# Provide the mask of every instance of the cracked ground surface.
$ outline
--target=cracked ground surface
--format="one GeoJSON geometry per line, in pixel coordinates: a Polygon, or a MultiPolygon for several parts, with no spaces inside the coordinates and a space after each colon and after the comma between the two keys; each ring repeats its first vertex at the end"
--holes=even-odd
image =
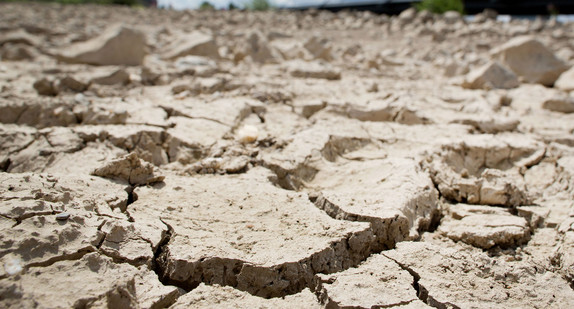
{"type": "Polygon", "coordinates": [[[408,12],[392,17],[360,13],[297,12],[177,11],[98,6],[72,6],[2,3],[0,13],[0,308],[15,308],[569,308],[574,301],[574,73],[574,25],[548,20],[498,22],[485,13],[469,23],[457,16],[408,12]]]}

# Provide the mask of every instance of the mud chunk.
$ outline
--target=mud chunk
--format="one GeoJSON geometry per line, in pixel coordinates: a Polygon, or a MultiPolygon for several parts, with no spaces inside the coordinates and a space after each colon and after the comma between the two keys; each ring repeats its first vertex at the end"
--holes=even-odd
{"type": "Polygon", "coordinates": [[[463,87],[471,89],[492,89],[497,88],[506,89],[518,87],[519,83],[518,79],[514,73],[507,69],[497,62],[491,62],[470,72],[466,77],[463,87]]]}
{"type": "Polygon", "coordinates": [[[215,285],[206,285],[202,283],[197,288],[181,297],[177,301],[171,308],[176,309],[192,308],[207,309],[216,307],[225,308],[236,308],[240,307],[259,308],[283,308],[287,307],[294,308],[321,308],[315,296],[309,289],[305,289],[297,294],[285,296],[284,298],[276,298],[266,299],[254,296],[230,287],[215,285]]]}
{"type": "Polygon", "coordinates": [[[156,182],[160,182],[164,180],[165,176],[156,175],[153,165],[140,159],[137,154],[132,152],[132,153],[107,163],[103,166],[94,170],[91,174],[93,175],[107,178],[118,179],[126,181],[132,185],[139,185],[150,184],[156,182]]]}
{"type": "Polygon", "coordinates": [[[81,113],[82,124],[87,125],[96,125],[119,124],[125,124],[129,116],[127,111],[121,106],[116,105],[100,104],[91,104],[86,108],[81,113]]]}
{"type": "Polygon", "coordinates": [[[527,221],[523,218],[510,214],[508,210],[495,207],[483,206],[476,206],[457,204],[449,207],[450,216],[442,220],[439,228],[439,232],[456,241],[462,241],[479,248],[488,249],[494,246],[507,247],[514,246],[526,243],[530,238],[530,228],[527,221]]]}
{"type": "Polygon", "coordinates": [[[124,70],[123,69],[119,69],[114,71],[109,74],[97,77],[94,77],[90,82],[90,83],[103,85],[114,85],[118,84],[120,85],[124,85],[130,82],[130,77],[128,73],[124,70]]]}
{"type": "Polygon", "coordinates": [[[410,125],[430,123],[426,118],[405,102],[391,102],[383,100],[371,100],[373,101],[350,103],[345,106],[345,112],[349,118],[357,119],[363,121],[369,121],[396,122],[410,125]]]}
{"type": "Polygon", "coordinates": [[[58,95],[59,92],[57,84],[54,81],[44,78],[41,79],[36,81],[33,85],[34,89],[36,90],[38,94],[48,96],[54,96],[58,95]]]}
{"type": "Polygon", "coordinates": [[[100,35],[87,41],[76,43],[62,50],[55,53],[59,60],[71,63],[82,63],[96,65],[126,65],[130,66],[141,65],[146,54],[146,42],[144,34],[138,30],[133,29],[125,26],[117,25],[119,26],[113,26],[107,29],[100,35]]]}
{"type": "Polygon", "coordinates": [[[572,68],[571,68],[567,71],[561,74],[559,78],[556,81],[554,87],[566,91],[574,91],[574,67],[572,68]]]}
{"type": "Polygon", "coordinates": [[[331,45],[327,39],[322,39],[317,36],[313,36],[305,42],[303,46],[312,54],[314,58],[329,61],[333,60],[333,56],[331,50],[331,45]]]}
{"type": "Polygon", "coordinates": [[[7,60],[14,61],[31,60],[35,59],[38,55],[38,51],[34,48],[30,46],[21,43],[17,44],[8,43],[0,47],[0,58],[5,61],[7,60]]]}
{"type": "Polygon", "coordinates": [[[318,274],[317,279],[318,283],[316,289],[320,299],[326,308],[385,308],[404,305],[419,302],[416,291],[412,284],[414,279],[407,271],[402,269],[396,262],[382,255],[373,255],[357,267],[340,272],[328,275],[324,274],[318,274]]]}
{"type": "Polygon", "coordinates": [[[454,123],[458,123],[472,126],[478,131],[482,133],[486,133],[493,134],[510,131],[515,131],[518,127],[521,122],[517,119],[513,118],[478,114],[474,115],[464,114],[466,115],[454,116],[458,118],[450,122],[454,123]]]}
{"type": "Polygon", "coordinates": [[[248,57],[254,62],[259,63],[272,63],[277,62],[280,58],[279,54],[269,43],[265,36],[258,30],[254,30],[247,33],[245,39],[238,47],[234,56],[234,61],[238,62],[248,57]]]}
{"type": "Polygon", "coordinates": [[[341,72],[333,67],[325,63],[317,62],[306,62],[298,60],[288,61],[285,66],[287,70],[293,77],[304,78],[311,78],[333,80],[341,80],[341,72]]]}
{"type": "Polygon", "coordinates": [[[548,110],[563,113],[574,113],[574,97],[568,96],[558,96],[545,100],[542,105],[542,108],[548,110]]]}
{"type": "Polygon", "coordinates": [[[374,238],[367,223],[338,221],[331,218],[312,205],[305,194],[287,191],[274,187],[268,179],[273,175],[263,168],[253,168],[247,174],[214,176],[208,175],[192,177],[168,177],[164,186],[140,187],[134,191],[140,199],[130,205],[130,212],[135,221],[156,220],[161,216],[162,220],[173,228],[173,235],[160,257],[161,276],[172,282],[177,282],[183,286],[194,287],[201,283],[229,285],[256,295],[266,297],[281,296],[299,291],[309,283],[315,273],[339,271],[348,268],[367,256],[374,238]]]}
{"type": "Polygon", "coordinates": [[[81,92],[85,91],[88,87],[88,83],[79,80],[71,76],[67,76],[59,80],[59,86],[60,90],[70,90],[74,92],[81,92]]]}
{"type": "Polygon", "coordinates": [[[0,35],[0,46],[7,44],[23,44],[31,46],[36,46],[40,45],[42,40],[38,37],[34,35],[29,33],[23,29],[17,29],[17,30],[5,32],[0,35]]]}
{"type": "Polygon", "coordinates": [[[531,83],[539,83],[551,87],[561,74],[569,68],[565,62],[557,58],[544,44],[530,36],[523,36],[512,39],[506,43],[491,51],[492,55],[497,58],[525,81],[531,83]]]}
{"type": "Polygon", "coordinates": [[[543,307],[557,305],[568,304],[574,301],[574,292],[570,289],[562,288],[568,283],[558,275],[551,272],[538,272],[536,265],[523,262],[508,262],[490,257],[481,250],[466,250],[460,247],[446,248],[423,242],[404,242],[397,245],[396,249],[381,253],[394,260],[412,274],[419,289],[419,297],[426,303],[433,307],[446,308],[470,308],[479,303],[481,307],[543,307]]]}
{"type": "Polygon", "coordinates": [[[183,35],[172,41],[172,43],[165,47],[163,57],[167,59],[174,59],[180,57],[191,55],[208,57],[218,59],[219,55],[218,48],[213,37],[207,34],[195,31],[189,34],[183,35]]]}
{"type": "Polygon", "coordinates": [[[450,25],[463,21],[463,17],[462,16],[459,12],[455,11],[448,11],[441,15],[443,21],[450,25]]]}

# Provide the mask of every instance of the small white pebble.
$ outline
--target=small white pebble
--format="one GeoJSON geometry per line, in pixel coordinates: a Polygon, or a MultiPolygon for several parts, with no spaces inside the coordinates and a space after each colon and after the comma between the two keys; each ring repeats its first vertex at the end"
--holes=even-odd
{"type": "Polygon", "coordinates": [[[256,141],[258,137],[258,130],[255,126],[249,125],[245,125],[237,131],[237,140],[242,143],[252,143],[256,141]]]}
{"type": "Polygon", "coordinates": [[[21,263],[21,260],[18,258],[12,258],[7,261],[4,266],[6,273],[10,275],[15,275],[19,273],[23,270],[21,263]]]}
{"type": "Polygon", "coordinates": [[[70,215],[69,213],[63,212],[62,213],[58,213],[56,216],[56,220],[60,220],[63,221],[69,219],[70,215]]]}

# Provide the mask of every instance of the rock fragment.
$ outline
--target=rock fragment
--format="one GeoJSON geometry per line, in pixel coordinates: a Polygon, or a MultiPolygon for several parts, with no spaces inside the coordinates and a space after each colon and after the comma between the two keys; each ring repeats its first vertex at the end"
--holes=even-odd
{"type": "Polygon", "coordinates": [[[497,62],[491,62],[483,66],[470,72],[466,77],[463,87],[471,89],[508,89],[518,87],[519,83],[518,79],[514,73],[507,69],[497,62]]]}
{"type": "Polygon", "coordinates": [[[65,48],[64,50],[56,52],[56,56],[59,60],[71,63],[82,63],[94,65],[126,65],[130,66],[141,65],[146,54],[146,42],[144,34],[138,30],[124,26],[113,26],[107,29],[99,36],[84,42],[76,43],[65,48]]]}
{"type": "Polygon", "coordinates": [[[132,151],[132,153],[107,163],[103,166],[94,170],[91,174],[97,176],[108,178],[124,180],[125,181],[132,185],[144,185],[163,181],[165,177],[156,175],[154,171],[154,166],[151,164],[140,159],[136,153],[132,151]]]}
{"type": "Polygon", "coordinates": [[[512,39],[506,43],[492,51],[492,55],[500,60],[505,65],[511,69],[515,73],[529,83],[539,83],[551,87],[561,74],[569,68],[565,62],[559,59],[543,44],[540,41],[528,36],[523,36],[512,39]]]}

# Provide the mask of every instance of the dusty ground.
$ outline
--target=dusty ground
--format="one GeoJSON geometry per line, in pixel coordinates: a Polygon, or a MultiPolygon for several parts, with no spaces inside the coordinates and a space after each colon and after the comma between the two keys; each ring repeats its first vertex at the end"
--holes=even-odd
{"type": "Polygon", "coordinates": [[[574,302],[574,69],[574,26],[549,20],[497,22],[487,13],[468,23],[455,14],[436,15],[407,12],[392,18],[365,13],[287,12],[178,12],[117,7],[0,4],[0,199],[0,308],[158,308],[162,307],[329,308],[569,308],[574,302]]]}

